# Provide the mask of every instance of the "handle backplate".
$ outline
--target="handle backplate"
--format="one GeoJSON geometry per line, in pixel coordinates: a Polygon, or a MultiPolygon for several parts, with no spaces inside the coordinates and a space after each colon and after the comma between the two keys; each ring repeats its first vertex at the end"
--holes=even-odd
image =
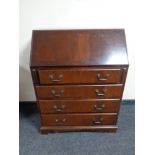
{"type": "Polygon", "coordinates": [[[97,96],[104,96],[106,91],[108,90],[106,89],[103,90],[95,89],[95,92],[97,96]]]}
{"type": "Polygon", "coordinates": [[[95,104],[94,106],[94,110],[97,111],[103,111],[105,107],[105,105],[103,104],[95,104]]]}
{"type": "Polygon", "coordinates": [[[54,90],[50,90],[51,94],[55,97],[60,97],[64,92],[63,88],[62,90],[56,90],[58,91],[54,90]]]}
{"type": "Polygon", "coordinates": [[[93,125],[103,125],[103,117],[99,117],[101,116],[94,118],[92,121],[93,125]]]}
{"type": "Polygon", "coordinates": [[[107,80],[107,78],[111,75],[107,74],[103,75],[104,74],[97,73],[96,76],[98,80],[103,81],[107,80]]]}
{"type": "Polygon", "coordinates": [[[59,125],[63,125],[66,121],[66,119],[65,118],[61,119],[57,119],[56,117],[55,122],[55,123],[59,125]]]}
{"type": "Polygon", "coordinates": [[[49,77],[50,78],[52,82],[58,82],[62,80],[63,76],[63,74],[59,74],[57,77],[57,79],[54,79],[54,75],[52,74],[50,74],[49,77]]]}
{"type": "Polygon", "coordinates": [[[53,109],[57,112],[62,112],[65,107],[65,105],[53,105],[53,109]]]}

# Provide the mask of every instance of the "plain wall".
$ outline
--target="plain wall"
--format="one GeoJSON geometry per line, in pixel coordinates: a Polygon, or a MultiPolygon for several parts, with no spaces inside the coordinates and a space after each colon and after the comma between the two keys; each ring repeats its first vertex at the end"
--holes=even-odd
{"type": "Polygon", "coordinates": [[[105,0],[107,1],[101,0],[20,0],[20,33],[19,66],[19,78],[20,92],[19,97],[20,101],[31,101],[35,100],[34,90],[33,88],[31,76],[29,67],[30,47],[31,37],[33,29],[69,29],[92,28],[96,29],[99,28],[124,28],[126,33],[126,38],[128,50],[129,66],[130,64],[123,97],[123,99],[135,99],[134,92],[134,70],[135,66],[134,59],[135,46],[134,37],[136,30],[134,26],[134,21],[137,20],[135,14],[137,10],[134,6],[130,1],[120,0],[105,0]]]}

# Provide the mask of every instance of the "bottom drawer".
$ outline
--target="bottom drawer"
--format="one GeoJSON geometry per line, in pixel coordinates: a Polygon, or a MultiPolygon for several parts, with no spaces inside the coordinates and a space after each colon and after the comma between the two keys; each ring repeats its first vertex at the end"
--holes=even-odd
{"type": "Polygon", "coordinates": [[[107,114],[102,113],[99,113],[95,114],[55,114],[45,115],[41,115],[42,125],[43,126],[84,126],[101,125],[116,125],[117,117],[117,113],[105,113],[107,114]]]}

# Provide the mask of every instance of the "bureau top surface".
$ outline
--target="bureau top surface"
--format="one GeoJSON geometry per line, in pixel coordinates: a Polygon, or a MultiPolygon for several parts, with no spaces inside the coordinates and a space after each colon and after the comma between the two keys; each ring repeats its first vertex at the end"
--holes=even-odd
{"type": "Polygon", "coordinates": [[[93,66],[116,65],[127,65],[128,63],[126,44],[125,38],[125,34],[123,29],[103,29],[97,30],[94,29],[90,30],[33,30],[32,37],[31,51],[31,55],[30,66],[38,66],[36,67],[45,66],[52,66],[56,67],[63,66],[93,66]]]}

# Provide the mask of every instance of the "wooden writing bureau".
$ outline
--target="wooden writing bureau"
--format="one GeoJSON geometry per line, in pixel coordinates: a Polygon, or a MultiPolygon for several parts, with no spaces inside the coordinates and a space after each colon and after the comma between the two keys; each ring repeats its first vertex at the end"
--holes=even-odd
{"type": "Polygon", "coordinates": [[[114,132],[118,129],[116,125],[126,77],[128,68],[128,63],[126,45],[124,29],[108,29],[104,30],[100,29],[101,30],[34,30],[32,36],[32,43],[30,63],[31,72],[36,95],[38,108],[40,113],[41,123],[41,127],[40,129],[42,133],[47,133],[51,131],[107,131],[114,132]]]}

